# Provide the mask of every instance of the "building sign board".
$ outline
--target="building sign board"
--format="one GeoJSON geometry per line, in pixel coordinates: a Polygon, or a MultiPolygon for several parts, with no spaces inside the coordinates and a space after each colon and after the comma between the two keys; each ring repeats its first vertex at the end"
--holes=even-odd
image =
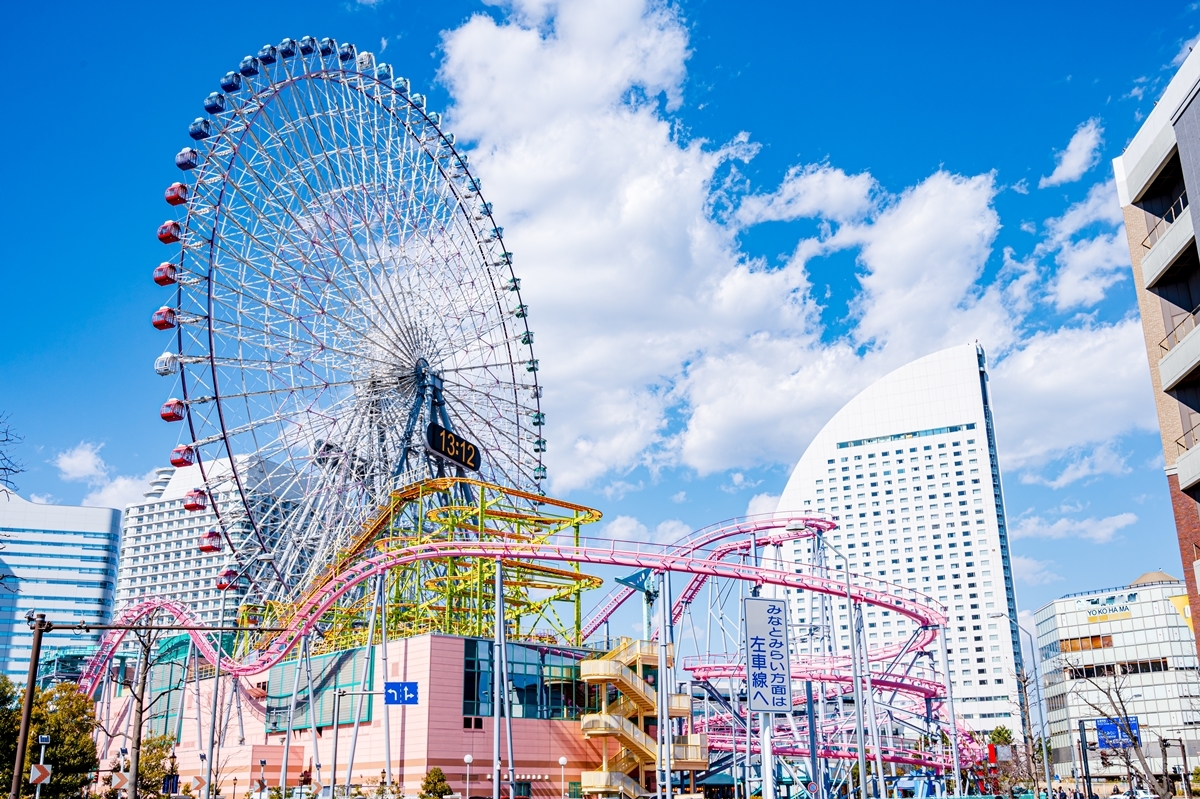
{"type": "Polygon", "coordinates": [[[781,599],[749,597],[743,600],[743,617],[745,621],[746,642],[747,686],[750,712],[775,713],[791,712],[792,696],[786,602],[781,599]]]}
{"type": "Polygon", "coordinates": [[[1096,719],[1096,727],[1100,749],[1127,749],[1133,746],[1135,742],[1139,745],[1141,744],[1139,726],[1137,717],[1127,717],[1123,720],[1114,718],[1096,719]]]}

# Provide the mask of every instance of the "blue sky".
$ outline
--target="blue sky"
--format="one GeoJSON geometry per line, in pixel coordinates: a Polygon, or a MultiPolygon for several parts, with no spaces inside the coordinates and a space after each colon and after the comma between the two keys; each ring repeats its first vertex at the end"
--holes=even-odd
{"type": "Polygon", "coordinates": [[[162,296],[148,277],[161,252],[153,231],[165,216],[161,190],[179,175],[171,162],[202,99],[243,55],[285,36],[326,35],[375,51],[423,90],[466,146],[503,225],[530,300],[546,392],[553,492],[601,508],[615,533],[660,537],[768,506],[811,436],[849,397],[892,368],[945,346],[978,338],[989,351],[1021,607],[1029,610],[1062,593],[1127,582],[1153,567],[1180,572],[1144,353],[1109,162],[1131,138],[1200,26],[1200,13],[1189,3],[1168,3],[1132,21],[1118,4],[927,5],[694,2],[666,5],[628,1],[496,4],[287,2],[216,6],[25,4],[9,10],[11,38],[26,52],[7,84],[0,224],[4,245],[0,408],[23,435],[21,494],[64,503],[130,498],[176,442],[156,414],[166,389],[150,368],[164,341],[147,323],[162,296]]]}

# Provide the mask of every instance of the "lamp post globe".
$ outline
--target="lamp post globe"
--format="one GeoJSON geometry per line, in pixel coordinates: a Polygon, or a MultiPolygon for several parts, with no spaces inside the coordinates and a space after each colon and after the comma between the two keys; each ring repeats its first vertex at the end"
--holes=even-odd
{"type": "Polygon", "coordinates": [[[563,799],[566,799],[567,793],[565,779],[565,767],[569,760],[564,756],[560,756],[558,760],[560,767],[560,786],[563,799]]]}
{"type": "Polygon", "coordinates": [[[473,761],[473,756],[469,753],[463,756],[463,760],[466,765],[466,775],[464,785],[464,799],[470,799],[469,795],[470,787],[470,768],[473,761]]]}

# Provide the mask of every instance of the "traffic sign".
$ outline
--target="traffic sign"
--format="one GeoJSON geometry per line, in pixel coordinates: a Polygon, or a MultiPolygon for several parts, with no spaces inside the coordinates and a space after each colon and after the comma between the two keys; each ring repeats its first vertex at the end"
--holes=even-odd
{"type": "Polygon", "coordinates": [[[1127,717],[1123,719],[1111,718],[1095,720],[1100,749],[1124,749],[1131,748],[1135,742],[1140,745],[1140,731],[1137,717],[1127,717]]]}
{"type": "Polygon", "coordinates": [[[115,771],[111,773],[112,779],[112,789],[118,791],[124,788],[128,785],[128,778],[124,772],[115,771]]]}
{"type": "Polygon", "coordinates": [[[50,764],[33,764],[31,768],[30,780],[30,784],[39,785],[47,783],[50,778],[52,767],[50,764]]]}
{"type": "Polygon", "coordinates": [[[204,777],[200,776],[196,776],[194,783],[194,790],[198,793],[202,792],[206,784],[204,777]]]}
{"type": "Polygon", "coordinates": [[[418,705],[418,682],[384,682],[384,695],[385,705],[418,705]]]}

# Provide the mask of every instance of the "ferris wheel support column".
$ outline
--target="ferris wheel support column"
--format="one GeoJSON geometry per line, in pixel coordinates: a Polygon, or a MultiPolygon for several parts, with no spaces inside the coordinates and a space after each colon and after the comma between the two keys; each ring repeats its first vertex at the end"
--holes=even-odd
{"type": "Polygon", "coordinates": [[[949,718],[949,726],[948,735],[951,746],[951,754],[953,762],[954,788],[952,795],[959,796],[961,789],[961,768],[959,759],[957,726],[951,681],[949,676],[948,625],[943,625],[941,629],[941,644],[943,660],[943,677],[946,694],[946,701],[949,718]]]}
{"type": "Polygon", "coordinates": [[[286,727],[280,778],[280,784],[281,796],[286,799],[287,793],[287,778],[290,748],[301,670],[303,663],[303,653],[307,643],[307,635],[302,638],[302,647],[297,656],[294,672],[293,686],[286,727]]]}
{"type": "MultiPolygon", "coordinates": [[[[389,677],[387,646],[388,648],[386,613],[386,582],[387,570],[379,575],[377,589],[379,593],[381,642],[381,660],[384,682],[389,677]]],[[[390,705],[385,703],[383,707],[383,717],[385,756],[385,779],[388,795],[391,795],[393,782],[392,765],[392,753],[390,739],[390,705]]]]}
{"type": "MultiPolygon", "coordinates": [[[[215,750],[216,730],[219,712],[219,693],[221,674],[221,662],[224,656],[222,634],[218,631],[217,636],[216,657],[212,698],[210,713],[210,725],[205,770],[205,798],[214,796],[212,788],[212,775],[215,750]]],[[[227,591],[222,591],[218,625],[223,625],[225,605],[227,595],[227,591]]]]}
{"type": "Polygon", "coordinates": [[[374,638],[376,618],[378,611],[377,602],[379,594],[377,590],[373,593],[368,628],[367,644],[365,650],[358,695],[358,703],[356,709],[347,766],[346,785],[346,794],[350,794],[352,776],[357,740],[362,714],[364,702],[369,691],[367,683],[374,652],[374,638]]]}
{"type": "MultiPolygon", "coordinates": [[[[306,690],[309,708],[310,730],[311,739],[313,743],[312,754],[313,765],[316,772],[316,783],[323,786],[321,778],[321,766],[319,749],[317,745],[317,736],[316,699],[312,674],[310,647],[310,636],[306,634],[302,640],[302,654],[304,661],[306,676],[306,690]]],[[[240,691],[236,694],[240,698],[240,691]]]]}

